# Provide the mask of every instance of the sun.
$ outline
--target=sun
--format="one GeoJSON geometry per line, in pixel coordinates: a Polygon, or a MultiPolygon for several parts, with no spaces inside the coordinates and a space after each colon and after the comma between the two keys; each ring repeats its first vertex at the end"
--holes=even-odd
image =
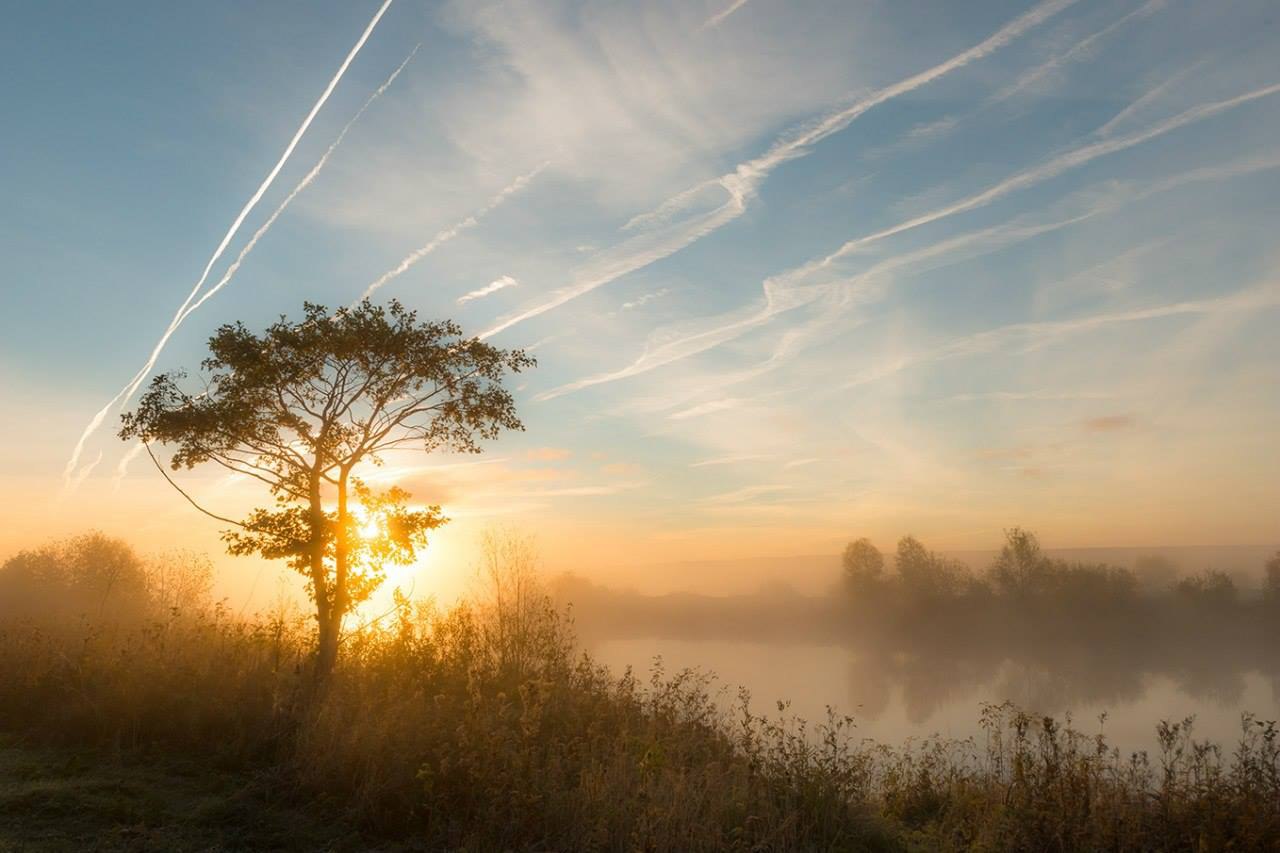
{"type": "Polygon", "coordinates": [[[367,508],[361,505],[357,505],[351,508],[352,515],[356,518],[358,525],[355,530],[356,534],[359,538],[367,541],[376,539],[385,534],[383,519],[376,515],[369,512],[367,508]]]}

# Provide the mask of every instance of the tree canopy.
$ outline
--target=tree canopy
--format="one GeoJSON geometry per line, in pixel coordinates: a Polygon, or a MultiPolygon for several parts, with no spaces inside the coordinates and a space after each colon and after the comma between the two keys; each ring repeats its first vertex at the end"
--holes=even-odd
{"type": "Polygon", "coordinates": [[[197,388],[184,388],[185,372],[158,374],[134,412],[124,414],[120,438],[174,446],[170,467],[175,470],[211,463],[262,483],[275,500],[272,507],[256,509],[241,521],[218,516],[185,497],[203,511],[234,526],[224,534],[231,552],[285,560],[305,576],[318,613],[321,668],[331,667],[343,618],[381,583],[385,565],[411,563],[431,530],[446,522],[439,506],[410,508],[407,493],[397,488],[375,492],[355,474],[361,464],[381,464],[387,451],[408,448],[474,453],[504,430],[523,430],[512,395],[501,385],[505,376],[536,364],[522,350],[506,351],[469,337],[453,321],[424,321],[394,300],[385,307],[367,301],[333,311],[307,302],[299,322],[282,317],[258,335],[239,322],[220,327],[210,339],[197,388]]]}

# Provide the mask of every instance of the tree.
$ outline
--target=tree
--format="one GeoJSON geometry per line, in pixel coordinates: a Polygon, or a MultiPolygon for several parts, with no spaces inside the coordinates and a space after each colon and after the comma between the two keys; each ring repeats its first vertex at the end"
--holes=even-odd
{"type": "Polygon", "coordinates": [[[147,575],[145,564],[126,543],[96,531],[15,555],[0,565],[0,618],[23,617],[51,621],[88,617],[96,621],[125,622],[143,617],[148,610],[147,575]]]}
{"type": "Polygon", "coordinates": [[[1264,565],[1263,593],[1266,600],[1280,604],[1280,549],[1264,565]]]}
{"type": "Polygon", "coordinates": [[[895,567],[905,590],[914,596],[936,596],[955,595],[963,589],[967,571],[963,564],[940,556],[929,550],[913,536],[906,536],[899,540],[895,557],[895,567]]]}
{"type": "Polygon", "coordinates": [[[861,592],[880,582],[884,566],[883,554],[865,537],[847,544],[842,556],[843,579],[846,587],[850,592],[861,592]]]}
{"type": "Polygon", "coordinates": [[[386,452],[400,448],[479,453],[481,441],[495,439],[502,430],[524,429],[502,378],[536,364],[521,351],[503,351],[474,338],[462,339],[460,326],[450,321],[423,322],[395,301],[384,307],[366,301],[331,313],[322,306],[305,302],[303,320],[294,323],[283,317],[258,336],[239,323],[221,326],[209,340],[210,356],[202,362],[203,385],[197,394],[181,389],[182,372],[157,375],[135,412],[124,414],[121,439],[173,445],[172,470],[211,463],[262,482],[274,499],[274,507],[256,509],[241,521],[218,516],[199,506],[160,468],[170,482],[199,510],[234,526],[223,534],[230,552],[283,560],[306,577],[318,627],[317,674],[322,680],[334,666],[343,619],[378,587],[387,565],[410,563],[427,543],[427,533],[448,521],[437,506],[411,509],[403,489],[375,492],[357,477],[357,466],[381,463],[386,452]]]}
{"type": "Polygon", "coordinates": [[[1037,591],[1048,570],[1048,562],[1034,533],[1017,527],[1005,531],[1006,543],[990,569],[992,583],[1000,593],[1021,596],[1037,591]]]}

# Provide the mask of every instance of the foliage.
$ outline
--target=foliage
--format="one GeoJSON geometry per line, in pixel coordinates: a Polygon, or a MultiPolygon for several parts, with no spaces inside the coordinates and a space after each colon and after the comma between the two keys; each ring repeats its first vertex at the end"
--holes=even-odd
{"type": "Polygon", "coordinates": [[[189,608],[200,609],[209,603],[213,569],[207,558],[192,553],[174,552],[143,560],[126,542],[93,532],[18,553],[0,565],[0,619],[11,620],[37,619],[46,625],[86,619],[101,624],[137,621],[189,608]]]}
{"type": "Polygon", "coordinates": [[[174,445],[173,470],[211,463],[262,483],[274,499],[274,507],[257,509],[240,521],[222,518],[236,527],[223,534],[231,553],[281,559],[304,576],[316,607],[320,673],[332,668],[344,618],[380,585],[386,564],[409,564],[427,543],[427,533],[446,522],[438,505],[410,510],[404,490],[372,491],[357,475],[357,466],[381,464],[386,453],[402,448],[478,453],[483,440],[494,439],[503,429],[523,429],[502,379],[535,364],[523,351],[503,351],[474,338],[464,340],[460,327],[449,321],[424,322],[394,301],[384,308],[366,300],[351,308],[328,309],[307,302],[300,322],[282,318],[258,335],[239,323],[224,325],[210,338],[201,390],[183,390],[181,372],[157,375],[135,411],[124,415],[120,438],[174,445]],[[360,531],[371,524],[372,536],[360,531]]]}
{"type": "Polygon", "coordinates": [[[1228,750],[1193,739],[1190,720],[1159,724],[1157,753],[1126,756],[1070,721],[1035,716],[1006,704],[984,710],[981,739],[933,739],[896,746],[859,741],[851,720],[833,715],[817,724],[754,711],[745,695],[726,702],[709,676],[690,671],[668,674],[657,660],[650,679],[610,672],[575,650],[570,624],[543,598],[529,541],[500,537],[489,542],[475,602],[447,608],[401,600],[393,623],[350,633],[329,689],[318,702],[304,702],[304,671],[316,626],[287,608],[241,622],[216,605],[180,617],[161,614],[129,631],[105,631],[90,625],[76,636],[0,621],[0,728],[67,744],[202,757],[210,764],[266,775],[281,789],[298,790],[298,806],[340,824],[362,826],[369,848],[393,841],[424,849],[696,850],[1269,850],[1280,837],[1280,743],[1275,724],[1245,717],[1240,741],[1228,750]]]}

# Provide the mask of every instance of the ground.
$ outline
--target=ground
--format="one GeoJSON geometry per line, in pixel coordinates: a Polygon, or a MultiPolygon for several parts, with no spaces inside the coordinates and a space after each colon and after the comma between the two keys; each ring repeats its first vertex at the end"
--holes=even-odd
{"type": "Polygon", "coordinates": [[[378,847],[339,821],[320,821],[315,805],[307,811],[285,801],[288,792],[275,793],[270,779],[261,775],[212,770],[196,762],[178,763],[135,756],[40,746],[0,736],[0,853],[15,851],[88,851],[364,850],[378,847]]]}

